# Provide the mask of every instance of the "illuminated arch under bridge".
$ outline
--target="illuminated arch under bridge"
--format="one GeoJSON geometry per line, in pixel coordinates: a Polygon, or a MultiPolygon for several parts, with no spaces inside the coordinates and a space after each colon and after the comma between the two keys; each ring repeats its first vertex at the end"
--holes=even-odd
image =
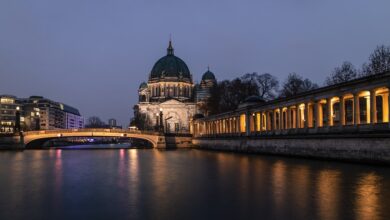
{"type": "Polygon", "coordinates": [[[37,141],[40,141],[54,139],[62,137],[120,137],[135,138],[144,140],[148,141],[152,144],[154,148],[166,148],[165,138],[164,134],[156,132],[134,131],[125,130],[117,129],[63,129],[59,130],[53,130],[33,131],[23,132],[23,147],[28,149],[30,145],[37,141]]]}

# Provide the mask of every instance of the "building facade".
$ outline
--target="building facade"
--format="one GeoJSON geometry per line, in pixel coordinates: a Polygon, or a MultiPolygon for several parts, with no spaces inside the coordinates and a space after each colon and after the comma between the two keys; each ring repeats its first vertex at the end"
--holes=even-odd
{"type": "Polygon", "coordinates": [[[301,134],[309,135],[328,134],[357,134],[366,132],[379,133],[388,128],[390,120],[390,97],[389,93],[390,85],[390,71],[382,74],[373,75],[338,84],[317,89],[286,98],[281,98],[266,102],[261,100],[256,100],[251,97],[246,100],[237,110],[199,119],[193,122],[194,137],[238,136],[274,137],[279,136],[301,134]]]}
{"type": "Polygon", "coordinates": [[[20,129],[24,131],[35,130],[67,129],[75,129],[84,127],[84,119],[77,109],[68,105],[50,100],[41,96],[32,96],[28,98],[18,98],[14,96],[2,95],[0,98],[0,114],[1,122],[0,133],[14,133],[17,122],[17,120],[20,120],[20,129]]]}
{"type": "Polygon", "coordinates": [[[15,96],[9,95],[0,95],[0,133],[5,134],[10,133],[14,133],[15,126],[16,122],[16,117],[17,111],[21,110],[20,109],[20,105],[17,103],[17,99],[15,96]]]}
{"type": "MultiPolygon", "coordinates": [[[[195,114],[200,113],[197,104],[200,100],[205,101],[205,98],[209,96],[206,84],[210,87],[210,82],[206,80],[202,80],[203,84],[196,86],[193,81],[193,77],[188,67],[184,61],[178,57],[174,55],[174,50],[170,41],[167,51],[167,55],[158,60],[154,65],[149,75],[148,83],[143,82],[139,87],[138,93],[139,95],[139,100],[138,104],[134,106],[134,115],[144,127],[139,129],[148,130],[163,128],[166,133],[190,133],[190,122],[195,114]],[[203,88],[203,90],[198,90],[198,88],[203,88]],[[200,98],[196,94],[201,94],[200,98]]],[[[213,78],[216,83],[214,74],[208,71],[206,78],[213,78]]]]}

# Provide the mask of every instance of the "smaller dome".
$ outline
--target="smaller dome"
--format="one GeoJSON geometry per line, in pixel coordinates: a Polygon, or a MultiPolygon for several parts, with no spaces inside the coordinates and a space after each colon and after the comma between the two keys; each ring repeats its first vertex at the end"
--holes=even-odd
{"type": "Polygon", "coordinates": [[[209,70],[203,74],[202,79],[203,80],[216,80],[214,73],[213,73],[209,70]]]}
{"type": "Polygon", "coordinates": [[[147,88],[147,84],[144,82],[142,82],[139,87],[139,89],[142,89],[147,88]]]}
{"type": "Polygon", "coordinates": [[[258,103],[265,102],[264,99],[261,98],[261,97],[254,95],[252,96],[250,96],[245,99],[243,103],[258,103]]]}

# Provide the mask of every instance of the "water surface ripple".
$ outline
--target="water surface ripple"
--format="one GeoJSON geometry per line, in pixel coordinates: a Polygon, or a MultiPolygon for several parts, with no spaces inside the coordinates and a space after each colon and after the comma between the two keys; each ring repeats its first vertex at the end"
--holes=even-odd
{"type": "Polygon", "coordinates": [[[50,150],[27,150],[23,152],[0,152],[0,219],[54,219],[58,220],[63,219],[333,219],[390,219],[390,168],[382,167],[323,161],[264,156],[190,150],[162,151],[147,149],[68,150],[52,149],[50,150]]]}

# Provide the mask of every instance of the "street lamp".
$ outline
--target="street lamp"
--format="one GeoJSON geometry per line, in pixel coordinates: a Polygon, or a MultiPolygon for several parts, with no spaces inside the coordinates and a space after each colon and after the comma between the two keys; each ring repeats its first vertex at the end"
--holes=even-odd
{"type": "Polygon", "coordinates": [[[36,116],[35,119],[35,130],[40,130],[40,114],[38,110],[35,115],[36,116]]]}
{"type": "Polygon", "coordinates": [[[160,120],[159,127],[160,128],[160,132],[163,132],[164,131],[163,118],[163,110],[164,109],[160,108],[160,118],[159,116],[160,120]]]}
{"type": "Polygon", "coordinates": [[[156,123],[155,128],[157,132],[159,129],[159,113],[156,113],[156,123]]]}
{"type": "Polygon", "coordinates": [[[21,131],[20,118],[20,108],[18,105],[16,108],[15,118],[16,116],[15,121],[15,130],[14,132],[16,133],[21,131]]]}

